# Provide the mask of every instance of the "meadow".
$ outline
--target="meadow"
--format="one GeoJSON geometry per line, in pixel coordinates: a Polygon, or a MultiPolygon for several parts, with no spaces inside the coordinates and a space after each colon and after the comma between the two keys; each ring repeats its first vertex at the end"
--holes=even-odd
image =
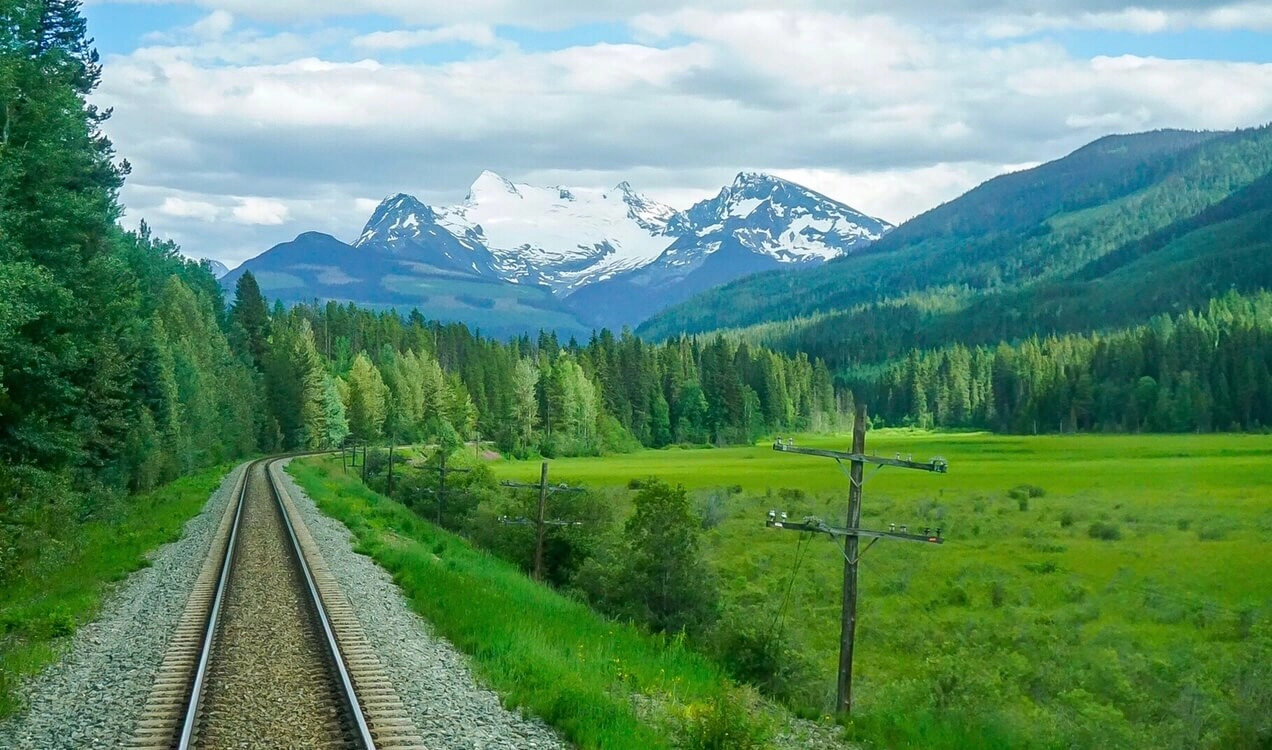
{"type": "MultiPolygon", "coordinates": [[[[871,747],[1263,747],[1272,734],[1272,437],[1263,435],[1019,436],[880,430],[869,433],[867,452],[948,460],[949,474],[867,468],[862,526],[885,530],[891,523],[943,529],[944,545],[881,541],[862,556],[854,712],[849,734],[871,747]]],[[[704,544],[718,572],[728,616],[752,618],[798,668],[788,702],[810,715],[831,706],[837,660],[842,556],[830,541],[764,527],[769,508],[842,526],[846,515],[847,479],[831,459],[777,453],[764,445],[722,449],[677,449],[551,461],[551,481],[598,487],[625,488],[632,479],[653,476],[696,490],[703,513],[715,517],[704,544]]],[[[493,463],[500,479],[537,480],[537,461],[493,463]]],[[[849,436],[796,436],[796,445],[846,450],[849,436]]]]}

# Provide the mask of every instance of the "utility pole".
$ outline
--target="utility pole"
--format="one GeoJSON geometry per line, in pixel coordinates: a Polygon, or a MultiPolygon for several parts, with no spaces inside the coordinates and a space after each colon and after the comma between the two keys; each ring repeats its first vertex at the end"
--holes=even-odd
{"type": "Polygon", "coordinates": [[[502,486],[520,489],[538,489],[539,495],[536,520],[532,521],[525,519],[512,519],[500,518],[500,523],[522,525],[533,524],[536,528],[536,537],[533,570],[533,578],[538,581],[542,581],[543,557],[543,550],[546,526],[582,525],[581,523],[555,520],[546,520],[546,504],[549,493],[560,492],[583,492],[584,488],[570,487],[564,483],[553,486],[548,485],[548,461],[542,461],[540,481],[536,484],[508,481],[501,481],[502,486]]]}
{"type": "Polygon", "coordinates": [[[445,447],[439,446],[440,458],[439,466],[433,467],[425,467],[425,470],[435,471],[439,473],[439,487],[434,493],[437,500],[436,521],[437,525],[442,526],[446,492],[446,480],[448,473],[457,472],[462,473],[471,471],[471,469],[459,469],[447,467],[448,455],[445,447]]]}
{"type": "Polygon", "coordinates": [[[393,465],[395,442],[395,437],[391,439],[388,455],[387,486],[386,495],[391,498],[393,494],[393,465]]]}
{"type": "Polygon", "coordinates": [[[776,451],[833,458],[842,468],[845,461],[849,462],[848,474],[850,481],[847,526],[843,528],[831,527],[812,517],[801,523],[789,523],[785,512],[769,511],[767,526],[802,532],[827,533],[833,538],[844,536],[843,552],[845,560],[842,597],[840,653],[837,687],[837,711],[846,715],[851,712],[853,659],[858,591],[857,576],[860,557],[866,550],[859,547],[860,537],[872,538],[866,549],[882,538],[943,544],[939,528],[933,537],[926,528],[924,535],[909,534],[907,526],[902,526],[900,534],[893,527],[888,531],[873,531],[860,528],[864,464],[871,463],[881,468],[888,466],[942,473],[949,471],[945,459],[935,458],[925,463],[900,458],[886,458],[865,455],[866,407],[858,404],[854,422],[852,448],[849,453],[819,449],[795,447],[792,440],[777,439],[773,447],[776,451]]]}

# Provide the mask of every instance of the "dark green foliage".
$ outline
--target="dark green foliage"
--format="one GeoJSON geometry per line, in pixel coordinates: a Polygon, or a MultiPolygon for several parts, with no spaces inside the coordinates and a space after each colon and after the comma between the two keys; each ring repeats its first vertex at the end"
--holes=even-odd
{"type": "Polygon", "coordinates": [[[1016,345],[970,349],[961,345],[929,352],[912,351],[904,360],[884,370],[852,377],[847,386],[890,424],[911,423],[923,426],[982,427],[1005,432],[1070,432],[1079,430],[1183,432],[1190,431],[1257,430],[1272,423],[1272,294],[1262,293],[1248,298],[1231,294],[1211,302],[1203,312],[1155,318],[1146,326],[1114,333],[1028,339],[1016,345]]]}
{"type": "Polygon", "coordinates": [[[1091,524],[1088,530],[1088,534],[1091,538],[1109,541],[1115,541],[1122,538],[1122,534],[1120,528],[1115,524],[1102,521],[1098,521],[1091,524]]]}
{"type": "Polygon", "coordinates": [[[254,276],[246,270],[236,283],[234,300],[231,310],[231,319],[236,327],[235,332],[243,337],[241,348],[248,352],[257,370],[263,369],[269,334],[269,318],[266,303],[254,276]]]}
{"type": "Polygon", "coordinates": [[[594,606],[614,616],[639,622],[655,632],[681,633],[697,637],[707,633],[717,617],[718,590],[712,572],[702,556],[699,544],[701,524],[683,487],[674,487],[651,477],[633,497],[633,513],[625,523],[621,540],[604,559],[593,557],[583,564],[574,582],[594,606]]]}
{"type": "Polygon", "coordinates": [[[206,267],[183,259],[174,244],[154,238],[144,222],[136,233],[119,230],[116,195],[128,165],[115,166],[112,146],[99,129],[106,116],[84,101],[100,74],[76,0],[0,4],[0,299],[0,579],[55,555],[63,542],[122,502],[126,492],[144,491],[181,474],[251,452],[256,446],[258,398],[253,374],[232,351],[225,336],[221,292],[206,267]]]}

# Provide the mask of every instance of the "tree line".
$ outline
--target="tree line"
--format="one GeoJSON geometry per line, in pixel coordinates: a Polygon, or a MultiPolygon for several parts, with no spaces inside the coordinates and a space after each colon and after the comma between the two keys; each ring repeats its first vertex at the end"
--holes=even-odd
{"type": "Polygon", "coordinates": [[[1146,325],[1115,332],[1026,339],[1018,344],[971,348],[958,345],[927,351],[911,350],[908,356],[876,373],[859,373],[844,382],[883,422],[928,427],[974,427],[1004,432],[1141,431],[1169,432],[1262,430],[1272,426],[1272,294],[1264,292],[1248,296],[1231,293],[1210,302],[1205,309],[1174,316],[1156,316],[1146,325]]]}
{"type": "Polygon", "coordinates": [[[841,413],[828,367],[803,355],[786,356],[720,336],[705,338],[682,337],[653,345],[627,332],[598,331],[585,344],[573,339],[562,344],[552,332],[502,341],[482,337],[462,324],[427,321],[417,310],[404,317],[393,311],[375,312],[333,302],[268,307],[253,276],[247,272],[237,281],[229,316],[232,337],[248,355],[263,381],[267,411],[260,444],[269,449],[332,447],[347,439],[402,443],[483,438],[512,455],[588,455],[681,443],[725,444],[750,442],[775,429],[823,429],[838,423],[841,413]]]}

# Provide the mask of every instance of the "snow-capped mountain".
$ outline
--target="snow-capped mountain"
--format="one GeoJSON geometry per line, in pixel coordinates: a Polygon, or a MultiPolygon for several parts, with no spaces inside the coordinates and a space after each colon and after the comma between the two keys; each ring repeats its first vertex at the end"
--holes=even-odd
{"type": "Polygon", "coordinates": [[[787,180],[759,173],[742,172],[713,198],[697,203],[686,212],[680,235],[642,274],[641,286],[657,285],[688,276],[721,252],[742,270],[754,265],[791,264],[818,263],[847,254],[878,239],[893,227],[889,223],[863,214],[850,207],[787,180]]]}
{"type": "Polygon", "coordinates": [[[625,181],[608,190],[559,186],[541,187],[512,182],[491,171],[484,171],[471,186],[464,201],[455,206],[433,208],[404,193],[388,198],[376,209],[355,246],[372,246],[437,267],[500,278],[511,283],[546,286],[565,296],[583,287],[651,267],[651,275],[667,282],[688,275],[724,246],[768,259],[780,263],[814,263],[837,257],[876,239],[892,226],[788,181],[757,173],[742,173],[716,196],[682,212],[641,195],[625,181]]]}
{"type": "Polygon", "coordinates": [[[359,248],[369,247],[388,253],[405,262],[418,263],[435,268],[486,276],[497,276],[494,270],[495,262],[489,251],[483,243],[462,233],[457,235],[438,223],[438,217],[432,208],[410,195],[400,193],[383,200],[368,221],[354,247],[359,248]]]}
{"type": "Polygon", "coordinates": [[[403,192],[381,201],[351,248],[328,236],[301,236],[244,265],[288,274],[287,294],[305,298],[314,284],[343,300],[366,295],[366,303],[405,306],[411,296],[495,313],[513,309],[490,301],[518,299],[536,309],[576,315],[587,325],[633,325],[666,306],[700,291],[749,274],[783,266],[819,263],[854,251],[878,238],[892,226],[790,181],[759,173],[744,172],[712,198],[681,211],[639,194],[625,181],[608,190],[515,183],[486,170],[473,183],[462,203],[434,208],[403,192]],[[308,247],[322,249],[322,261],[303,258],[308,247]],[[496,295],[493,284],[507,287],[496,295]],[[348,248],[348,258],[336,246],[348,248]]]}

